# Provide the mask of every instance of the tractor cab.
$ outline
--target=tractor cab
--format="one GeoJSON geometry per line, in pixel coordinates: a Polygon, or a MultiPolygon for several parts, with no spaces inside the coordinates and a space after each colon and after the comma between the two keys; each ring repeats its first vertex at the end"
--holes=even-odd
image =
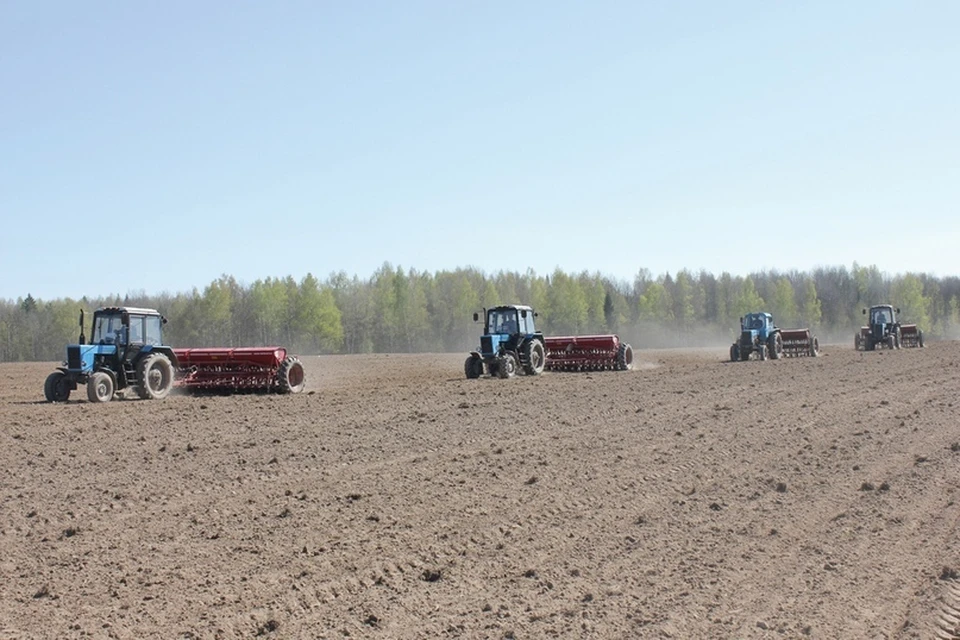
{"type": "Polygon", "coordinates": [[[497,307],[487,311],[486,334],[496,334],[511,336],[518,334],[532,334],[536,332],[534,324],[534,314],[531,308],[525,307],[508,306],[510,307],[497,307]]]}
{"type": "Polygon", "coordinates": [[[895,322],[895,312],[899,312],[899,308],[895,310],[891,305],[877,305],[870,308],[870,325],[886,325],[895,322]]]}
{"type": "Polygon", "coordinates": [[[741,330],[744,334],[749,332],[750,342],[754,342],[758,339],[762,342],[766,342],[768,338],[776,328],[773,321],[772,315],[768,313],[747,313],[741,320],[741,330]]]}

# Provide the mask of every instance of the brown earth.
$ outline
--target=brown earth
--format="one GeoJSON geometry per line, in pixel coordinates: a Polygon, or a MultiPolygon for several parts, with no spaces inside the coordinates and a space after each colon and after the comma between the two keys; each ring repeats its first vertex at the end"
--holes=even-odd
{"type": "Polygon", "coordinates": [[[464,380],[461,355],[306,357],[307,389],[301,396],[173,396],[161,401],[124,400],[101,405],[87,403],[81,389],[68,404],[43,403],[42,384],[54,364],[0,364],[0,638],[551,638],[958,638],[950,612],[959,608],[960,424],[958,413],[960,342],[947,342],[907,351],[859,353],[846,346],[827,347],[819,359],[724,363],[725,350],[637,352],[638,369],[623,373],[549,373],[537,378],[464,380]]]}

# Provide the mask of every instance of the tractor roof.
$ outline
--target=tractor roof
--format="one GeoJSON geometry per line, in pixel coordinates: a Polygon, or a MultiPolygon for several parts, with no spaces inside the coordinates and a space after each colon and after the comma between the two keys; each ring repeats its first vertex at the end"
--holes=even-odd
{"type": "Polygon", "coordinates": [[[96,310],[96,313],[119,313],[126,312],[131,314],[150,315],[161,315],[157,310],[145,308],[131,307],[103,307],[96,310]]]}
{"type": "Polygon", "coordinates": [[[510,304],[506,305],[501,305],[491,308],[491,310],[502,310],[511,309],[532,311],[532,307],[527,305],[519,305],[510,304]]]}
{"type": "Polygon", "coordinates": [[[871,309],[886,308],[893,308],[893,304],[878,304],[871,306],[871,309]]]}

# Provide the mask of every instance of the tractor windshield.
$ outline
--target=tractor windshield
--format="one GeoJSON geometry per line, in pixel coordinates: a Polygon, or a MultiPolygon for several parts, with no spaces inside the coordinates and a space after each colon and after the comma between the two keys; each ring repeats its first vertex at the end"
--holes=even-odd
{"type": "Polygon", "coordinates": [[[764,326],[764,319],[763,315],[759,314],[748,314],[744,319],[744,329],[762,329],[764,326]]]}
{"type": "Polygon", "coordinates": [[[113,344],[117,338],[117,334],[121,332],[123,328],[121,315],[117,314],[95,316],[92,341],[93,344],[113,344]]]}
{"type": "Polygon", "coordinates": [[[488,312],[487,334],[514,334],[518,332],[517,309],[494,309],[488,312]]]}
{"type": "Polygon", "coordinates": [[[873,310],[873,324],[885,324],[890,322],[890,313],[889,309],[885,308],[877,308],[873,310]]]}

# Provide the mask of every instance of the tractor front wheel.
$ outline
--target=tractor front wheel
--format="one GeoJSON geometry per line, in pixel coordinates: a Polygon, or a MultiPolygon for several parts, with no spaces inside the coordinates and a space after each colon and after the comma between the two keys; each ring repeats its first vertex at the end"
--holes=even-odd
{"type": "Polygon", "coordinates": [[[143,399],[162,399],[168,395],[172,388],[174,379],[173,367],[169,359],[162,353],[152,353],[141,360],[138,366],[138,396],[143,399]]]}
{"type": "Polygon", "coordinates": [[[761,345],[757,348],[759,360],[764,361],[767,359],[767,349],[766,345],[761,345]]]}
{"type": "Polygon", "coordinates": [[[739,345],[735,344],[731,345],[730,350],[730,361],[740,361],[740,352],[739,345]]]}
{"type": "Polygon", "coordinates": [[[525,354],[524,372],[528,375],[539,375],[543,371],[545,363],[545,354],[543,345],[538,339],[530,339],[524,347],[525,354]]]}
{"type": "Polygon", "coordinates": [[[62,371],[55,371],[46,378],[44,386],[44,391],[47,401],[52,402],[66,402],[69,398],[71,390],[65,375],[62,371]]]}
{"type": "Polygon", "coordinates": [[[467,379],[477,379],[483,374],[483,361],[479,356],[473,355],[469,355],[465,361],[464,366],[464,372],[467,379]]]}
{"type": "Polygon", "coordinates": [[[97,371],[90,375],[87,384],[87,394],[89,402],[96,402],[100,403],[112,400],[114,394],[115,388],[114,382],[110,375],[102,371],[97,371]]]}
{"type": "Polygon", "coordinates": [[[277,376],[277,382],[280,393],[298,393],[303,390],[305,383],[305,376],[303,366],[300,360],[294,356],[288,356],[283,361],[278,369],[277,376]]]}
{"type": "Polygon", "coordinates": [[[511,353],[505,353],[497,359],[497,373],[500,378],[505,379],[511,378],[516,375],[517,367],[517,361],[515,356],[511,353]]]}

